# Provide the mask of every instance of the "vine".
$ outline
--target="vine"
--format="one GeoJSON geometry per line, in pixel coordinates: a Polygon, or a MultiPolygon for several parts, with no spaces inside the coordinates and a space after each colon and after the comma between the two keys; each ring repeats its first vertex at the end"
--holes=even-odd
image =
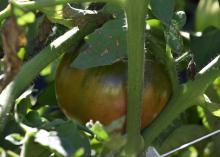
{"type": "Polygon", "coordinates": [[[211,62],[200,71],[196,76],[194,81],[189,81],[189,82],[185,84],[180,86],[176,92],[175,92],[167,106],[164,110],[154,122],[147,128],[143,131],[143,135],[145,142],[145,147],[148,147],[159,134],[168,126],[172,123],[172,122],[177,116],[188,108],[198,103],[201,95],[203,94],[206,89],[220,74],[220,55],[219,55],[211,62]]]}
{"type": "Polygon", "coordinates": [[[44,68],[51,62],[57,58],[62,54],[68,52],[68,50],[74,51],[78,46],[78,45],[84,37],[85,36],[90,33],[94,31],[98,26],[96,24],[92,23],[88,25],[87,25],[81,30],[74,28],[67,32],[63,35],[58,38],[45,48],[37,55],[32,59],[22,66],[19,73],[17,74],[15,78],[2,92],[0,96],[0,133],[4,130],[5,124],[10,111],[13,107],[15,99],[19,97],[26,88],[30,85],[33,80],[40,72],[43,68],[44,68]]]}

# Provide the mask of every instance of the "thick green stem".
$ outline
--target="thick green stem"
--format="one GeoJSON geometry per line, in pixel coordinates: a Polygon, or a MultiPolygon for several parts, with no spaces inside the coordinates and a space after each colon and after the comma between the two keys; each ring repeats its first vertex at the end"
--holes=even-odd
{"type": "Polygon", "coordinates": [[[15,99],[29,86],[32,81],[39,73],[39,72],[51,62],[57,58],[62,54],[68,50],[74,50],[85,36],[93,31],[98,27],[96,24],[92,23],[83,28],[83,29],[79,31],[78,29],[74,28],[58,38],[45,48],[36,56],[28,62],[22,66],[19,73],[17,74],[15,78],[2,92],[0,96],[0,135],[4,129],[8,115],[14,104],[15,99]]]}
{"type": "Polygon", "coordinates": [[[197,102],[198,98],[203,94],[206,89],[220,74],[220,55],[219,55],[209,64],[199,72],[194,81],[189,81],[187,84],[179,86],[179,90],[175,93],[174,94],[168,105],[162,112],[156,120],[147,128],[143,131],[143,135],[145,142],[145,147],[146,147],[150,146],[155,138],[159,136],[159,135],[167,126],[171,124],[174,119],[182,112],[186,110],[189,107],[195,105],[195,102],[197,102]]]}
{"type": "Polygon", "coordinates": [[[128,141],[126,147],[126,156],[136,156],[140,149],[141,145],[143,145],[141,136],[140,135],[140,129],[141,119],[140,121],[141,113],[141,108],[143,91],[144,73],[144,41],[145,19],[145,8],[146,3],[145,0],[133,1],[135,0],[128,0],[125,7],[126,11],[128,28],[127,38],[128,62],[128,96],[127,119],[127,135],[128,141]]]}

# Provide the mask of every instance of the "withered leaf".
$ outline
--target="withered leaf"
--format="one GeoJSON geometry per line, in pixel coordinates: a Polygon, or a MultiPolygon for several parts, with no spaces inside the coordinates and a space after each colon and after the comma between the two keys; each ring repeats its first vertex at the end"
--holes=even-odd
{"type": "Polygon", "coordinates": [[[2,43],[3,47],[5,64],[6,68],[4,76],[4,78],[0,80],[0,93],[5,86],[12,80],[19,70],[22,62],[21,61],[18,57],[17,54],[17,52],[21,46],[22,48],[26,43],[27,41],[25,36],[16,22],[16,18],[13,16],[9,18],[5,21],[5,22],[1,29],[1,33],[2,43]]]}

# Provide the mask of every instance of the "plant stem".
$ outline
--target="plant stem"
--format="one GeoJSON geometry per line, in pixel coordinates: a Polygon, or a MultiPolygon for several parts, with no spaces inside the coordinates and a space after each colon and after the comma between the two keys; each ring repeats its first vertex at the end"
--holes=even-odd
{"type": "Polygon", "coordinates": [[[35,146],[36,148],[36,143],[34,143],[34,138],[36,137],[34,137],[36,133],[36,129],[35,131],[32,131],[26,132],[24,139],[25,143],[22,145],[21,154],[20,152],[20,157],[27,157],[31,154],[30,150],[34,148],[32,147],[35,146]]]}
{"type": "Polygon", "coordinates": [[[92,2],[108,2],[116,4],[122,7],[124,6],[125,0],[40,0],[34,1],[20,2],[16,0],[11,0],[9,5],[4,10],[0,11],[0,22],[4,19],[10,16],[11,8],[10,6],[11,4],[19,8],[25,9],[32,10],[40,9],[46,7],[53,6],[61,4],[74,3],[92,2]]]}
{"type": "Polygon", "coordinates": [[[76,3],[93,2],[95,3],[100,2],[108,2],[118,4],[120,5],[124,3],[124,0],[40,0],[34,1],[20,2],[16,0],[12,0],[12,3],[17,6],[23,7],[29,9],[33,9],[44,7],[52,6],[62,4],[72,3],[76,3]]]}
{"type": "Polygon", "coordinates": [[[172,98],[167,106],[157,118],[153,122],[149,127],[144,130],[142,135],[143,135],[145,142],[145,147],[149,147],[152,143],[167,126],[172,123],[172,122],[180,113],[184,111],[189,107],[195,105],[195,102],[197,102],[198,98],[203,94],[206,89],[220,74],[220,55],[219,55],[209,64],[199,72],[194,81],[190,81],[187,83],[178,87],[179,89],[172,97],[172,98]]]}
{"type": "Polygon", "coordinates": [[[45,67],[51,62],[57,58],[62,54],[70,50],[74,51],[78,46],[78,45],[84,37],[85,36],[90,33],[94,31],[98,26],[96,24],[92,23],[83,28],[83,29],[79,31],[78,29],[74,28],[58,38],[45,48],[37,55],[32,59],[22,66],[19,73],[17,74],[15,78],[2,92],[0,96],[0,135],[4,129],[8,115],[13,107],[15,99],[27,88],[35,77],[39,74],[41,70],[45,67]]]}
{"type": "Polygon", "coordinates": [[[11,10],[11,6],[9,4],[4,10],[0,11],[0,24],[1,22],[1,21],[10,16],[11,12],[10,14],[11,10]]]}
{"type": "Polygon", "coordinates": [[[127,17],[128,30],[127,35],[127,42],[128,48],[127,46],[128,56],[128,95],[127,118],[127,143],[125,151],[126,151],[126,156],[131,157],[135,157],[140,150],[142,144],[143,146],[142,138],[140,134],[141,120],[141,108],[143,91],[144,73],[144,59],[145,61],[144,52],[144,41],[145,19],[145,8],[146,3],[145,0],[134,1],[133,0],[126,1],[125,9],[127,17]]]}
{"type": "Polygon", "coordinates": [[[172,87],[172,92],[175,93],[178,89],[179,85],[178,87],[178,76],[175,63],[175,59],[174,59],[170,48],[167,44],[166,49],[166,54],[165,52],[166,56],[165,54],[166,64],[165,62],[166,70],[167,70],[171,81],[172,87]]]}

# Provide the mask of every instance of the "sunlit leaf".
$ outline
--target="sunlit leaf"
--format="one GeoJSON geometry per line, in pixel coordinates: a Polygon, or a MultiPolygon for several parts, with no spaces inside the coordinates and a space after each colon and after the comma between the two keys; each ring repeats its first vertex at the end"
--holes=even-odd
{"type": "Polygon", "coordinates": [[[180,153],[180,157],[198,157],[198,152],[195,147],[188,147],[190,148],[186,150],[182,153],[180,153]]]}
{"type": "Polygon", "coordinates": [[[195,18],[196,18],[195,22],[196,30],[198,31],[202,31],[209,26],[214,26],[218,28],[220,28],[220,10],[219,1],[217,0],[200,0],[198,6],[196,10],[196,14],[195,18]]]}
{"type": "Polygon", "coordinates": [[[94,123],[91,121],[87,123],[86,126],[95,134],[97,139],[103,141],[105,141],[109,139],[109,136],[104,128],[104,127],[100,122],[96,122],[94,123]]]}
{"type": "Polygon", "coordinates": [[[19,145],[23,144],[23,140],[22,142],[23,138],[23,136],[19,135],[21,134],[14,133],[12,134],[11,134],[5,137],[5,139],[15,145],[19,145]]]}
{"type": "Polygon", "coordinates": [[[213,114],[215,116],[220,117],[220,104],[212,102],[208,97],[209,96],[204,95],[204,100],[205,100],[203,105],[202,103],[202,107],[203,107],[213,114]]]}
{"type": "Polygon", "coordinates": [[[44,130],[40,130],[36,135],[35,141],[43,146],[45,146],[49,148],[53,151],[61,155],[66,156],[70,156],[82,149],[84,150],[84,156],[88,156],[90,153],[90,149],[88,140],[85,137],[79,133],[75,124],[69,121],[57,126],[51,131],[44,130]]]}
{"type": "Polygon", "coordinates": [[[48,19],[52,22],[54,23],[58,23],[70,28],[73,26],[73,22],[72,19],[68,18],[64,18],[64,11],[63,13],[64,6],[62,5],[55,5],[57,6],[47,7],[42,7],[40,10],[47,15],[48,19]]]}
{"type": "Polygon", "coordinates": [[[21,16],[17,19],[18,25],[23,26],[27,24],[32,23],[35,21],[35,14],[31,12],[29,12],[21,16]]]}

